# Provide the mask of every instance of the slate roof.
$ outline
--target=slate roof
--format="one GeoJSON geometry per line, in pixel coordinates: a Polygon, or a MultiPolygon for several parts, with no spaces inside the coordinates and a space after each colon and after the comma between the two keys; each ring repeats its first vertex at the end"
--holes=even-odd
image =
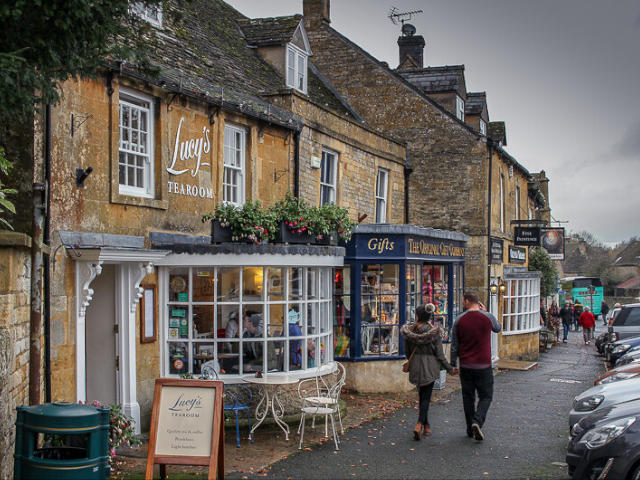
{"type": "Polygon", "coordinates": [[[466,97],[465,108],[465,115],[482,115],[484,107],[486,109],[486,92],[469,92],[466,97]]]}
{"type": "Polygon", "coordinates": [[[265,18],[253,18],[255,19],[244,18],[238,19],[238,23],[246,39],[248,44],[258,46],[283,45],[290,41],[303,18],[301,14],[292,16],[265,18]]]}
{"type": "Polygon", "coordinates": [[[614,262],[614,266],[640,266],[640,240],[635,240],[628,245],[623,251],[618,254],[618,256],[614,262]]]}
{"type": "Polygon", "coordinates": [[[640,277],[633,277],[617,285],[616,286],[615,288],[620,289],[640,289],[640,277]]]}
{"type": "MultiPolygon", "coordinates": [[[[157,76],[142,72],[134,65],[113,60],[105,61],[106,67],[172,91],[216,105],[224,107],[289,128],[300,130],[303,122],[299,116],[268,102],[267,95],[283,92],[286,88],[284,77],[267,63],[249,43],[239,25],[243,24],[251,33],[253,42],[281,39],[294,34],[301,19],[300,15],[264,22],[253,22],[221,0],[191,0],[182,4],[181,11],[182,17],[178,22],[172,23],[172,16],[168,14],[163,15],[163,27],[159,30],[156,43],[149,43],[149,54],[152,65],[160,71],[157,76]],[[264,32],[260,33],[260,24],[264,25],[264,32]]],[[[322,80],[309,73],[309,98],[341,113],[357,117],[342,100],[337,98],[322,80]]],[[[169,3],[169,8],[177,9],[176,5],[169,3]]]]}
{"type": "Polygon", "coordinates": [[[464,76],[464,65],[455,65],[453,66],[446,66],[430,67],[414,70],[407,70],[397,71],[397,73],[427,94],[434,93],[455,92],[463,98],[466,98],[466,86],[464,76]]]}

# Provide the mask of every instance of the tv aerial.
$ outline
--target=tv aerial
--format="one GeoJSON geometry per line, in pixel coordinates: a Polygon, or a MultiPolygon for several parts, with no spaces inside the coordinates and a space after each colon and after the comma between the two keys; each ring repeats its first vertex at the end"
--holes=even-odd
{"type": "Polygon", "coordinates": [[[392,6],[389,11],[388,17],[395,26],[400,22],[404,25],[405,22],[411,20],[414,16],[418,14],[423,13],[423,9],[403,12],[400,12],[396,6],[392,6]]]}

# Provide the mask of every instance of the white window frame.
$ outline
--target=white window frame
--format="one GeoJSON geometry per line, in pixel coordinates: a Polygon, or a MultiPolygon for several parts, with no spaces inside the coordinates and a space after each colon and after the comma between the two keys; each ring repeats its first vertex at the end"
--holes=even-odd
{"type": "Polygon", "coordinates": [[[226,123],[224,133],[223,176],[222,199],[223,203],[239,206],[245,204],[245,188],[246,130],[242,127],[226,123]],[[238,161],[239,165],[232,161],[232,154],[238,154],[238,161]],[[228,176],[232,176],[235,172],[235,180],[232,184],[228,180],[228,176]],[[240,134],[240,145],[236,145],[237,134],[240,134]],[[236,198],[230,198],[232,190],[236,191],[236,198]]]}
{"type": "Polygon", "coordinates": [[[480,133],[484,136],[486,136],[486,123],[484,120],[480,119],[479,121],[480,133]]]}
{"type": "MultiPolygon", "coordinates": [[[[152,97],[133,90],[121,87],[119,98],[118,129],[118,167],[119,194],[126,195],[149,198],[154,198],[155,165],[154,118],[154,103],[152,97]],[[146,134],[146,141],[144,145],[145,152],[141,152],[134,148],[126,148],[123,144],[123,133],[124,129],[129,129],[129,139],[134,132],[131,125],[122,125],[122,108],[134,109],[143,114],[147,115],[147,131],[137,130],[138,136],[141,132],[146,134]],[[143,186],[132,186],[125,183],[120,183],[120,167],[121,163],[120,158],[120,154],[132,155],[142,157],[144,163],[143,182],[143,186]]],[[[123,164],[129,166],[128,162],[123,164]]]]}
{"type": "Polygon", "coordinates": [[[465,120],[464,107],[465,109],[464,102],[464,101],[460,96],[456,95],[456,116],[459,120],[463,121],[465,120]]]}
{"type": "Polygon", "coordinates": [[[307,94],[308,72],[308,55],[306,52],[292,44],[288,44],[286,49],[285,60],[286,83],[287,87],[293,88],[303,93],[307,94]],[[293,63],[291,60],[291,56],[293,56],[293,63]]]}
{"type": "Polygon", "coordinates": [[[142,2],[134,2],[131,6],[132,11],[138,16],[142,19],[157,27],[162,27],[162,5],[154,5],[152,6],[146,5],[142,2]]]}
{"type": "Polygon", "coordinates": [[[521,334],[536,332],[540,330],[540,277],[529,278],[503,279],[506,286],[505,293],[503,297],[503,312],[502,319],[503,327],[502,336],[508,335],[521,334]]]}
{"type": "Polygon", "coordinates": [[[322,153],[320,175],[320,205],[332,202],[336,203],[337,195],[337,181],[338,159],[338,153],[327,149],[323,149],[322,153]],[[331,169],[330,173],[331,178],[325,178],[325,167],[330,161],[331,169]],[[328,191],[328,198],[325,197],[325,191],[328,191]]]}
{"type": "Polygon", "coordinates": [[[387,208],[388,186],[389,171],[383,168],[378,168],[377,179],[376,177],[375,207],[375,219],[376,223],[386,223],[387,219],[387,208]]]}
{"type": "Polygon", "coordinates": [[[505,204],[505,177],[501,173],[500,178],[499,193],[500,197],[499,201],[500,203],[499,207],[500,213],[500,228],[501,232],[505,232],[505,214],[504,210],[505,204]]]}

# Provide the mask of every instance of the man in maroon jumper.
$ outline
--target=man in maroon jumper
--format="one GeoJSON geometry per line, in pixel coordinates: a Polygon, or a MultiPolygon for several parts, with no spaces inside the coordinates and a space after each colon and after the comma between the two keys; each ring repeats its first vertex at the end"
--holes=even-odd
{"type": "Polygon", "coordinates": [[[454,322],[452,327],[451,348],[451,365],[455,367],[459,361],[459,370],[467,429],[467,435],[479,441],[484,440],[484,435],[481,429],[484,423],[493,396],[493,374],[491,360],[491,332],[499,332],[502,327],[491,313],[487,312],[484,306],[479,300],[477,294],[470,292],[466,292],[463,297],[463,303],[465,310],[454,322]],[[478,395],[478,404],[475,403],[476,391],[478,395]]]}

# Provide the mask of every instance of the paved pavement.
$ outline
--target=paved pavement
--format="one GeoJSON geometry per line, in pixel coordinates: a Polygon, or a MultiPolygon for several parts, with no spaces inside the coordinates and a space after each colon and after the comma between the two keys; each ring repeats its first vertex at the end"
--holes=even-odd
{"type": "Polygon", "coordinates": [[[341,438],[340,451],[334,451],[332,441],[301,452],[274,464],[267,473],[251,475],[233,473],[228,478],[349,479],[354,478],[399,479],[511,479],[528,478],[567,479],[567,470],[564,464],[568,431],[568,414],[573,397],[591,386],[595,378],[605,368],[593,345],[584,346],[581,333],[571,331],[568,344],[560,344],[541,356],[538,367],[529,371],[507,371],[495,376],[494,399],[484,427],[485,441],[481,443],[467,437],[460,391],[454,392],[448,401],[431,405],[429,416],[433,434],[419,442],[412,440],[412,430],[417,419],[417,409],[410,407],[347,431],[341,438]]]}

